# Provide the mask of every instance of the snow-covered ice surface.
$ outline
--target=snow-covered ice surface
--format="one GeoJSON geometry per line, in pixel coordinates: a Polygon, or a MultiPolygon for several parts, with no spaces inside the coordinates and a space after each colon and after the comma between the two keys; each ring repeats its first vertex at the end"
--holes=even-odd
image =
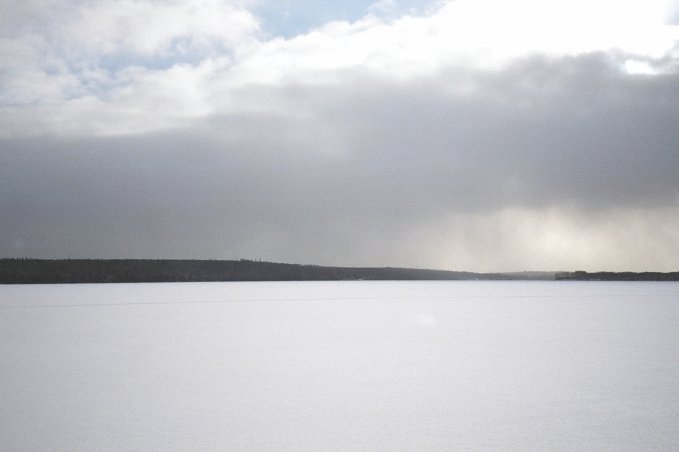
{"type": "Polygon", "coordinates": [[[211,283],[0,286],[0,449],[9,451],[142,450],[300,450],[319,451],[536,450],[679,450],[679,283],[555,282],[289,282],[281,283],[211,283]]]}

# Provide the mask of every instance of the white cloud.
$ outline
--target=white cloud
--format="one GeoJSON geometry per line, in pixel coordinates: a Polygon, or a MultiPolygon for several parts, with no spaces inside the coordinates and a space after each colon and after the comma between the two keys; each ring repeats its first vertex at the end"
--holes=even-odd
{"type": "MultiPolygon", "coordinates": [[[[93,96],[103,99],[112,98],[123,84],[132,85],[137,82],[129,77],[129,69],[134,67],[159,68],[171,68],[176,64],[191,63],[200,73],[200,64],[206,59],[230,57],[242,48],[257,42],[259,27],[257,19],[249,12],[236,4],[220,0],[191,0],[185,1],[131,0],[97,1],[54,2],[46,8],[40,8],[40,2],[28,1],[20,7],[6,9],[7,15],[2,22],[5,27],[0,39],[0,66],[2,77],[2,104],[40,104],[64,101],[63,108],[70,108],[69,102],[75,98],[93,96]]],[[[172,78],[175,71],[167,70],[167,76],[172,78]]]]}
{"type": "Polygon", "coordinates": [[[146,56],[184,55],[190,52],[209,55],[219,51],[228,50],[252,39],[258,31],[258,24],[255,18],[246,10],[220,0],[161,1],[153,0],[121,0],[113,2],[102,1],[88,4],[77,12],[77,16],[71,22],[67,22],[59,30],[66,40],[79,43],[91,56],[130,53],[146,56]]]}
{"type": "MultiPolygon", "coordinates": [[[[51,109],[64,109],[59,116],[72,116],[72,124],[81,124],[81,133],[106,133],[105,126],[87,127],[92,115],[123,120],[110,122],[110,133],[151,130],[175,126],[174,118],[252,107],[233,104],[231,91],[247,85],[296,83],[305,84],[342,84],[348,70],[367,71],[394,81],[428,76],[457,67],[497,70],[530,54],[563,55],[612,50],[632,56],[620,68],[632,72],[647,71],[638,62],[661,58],[679,41],[679,27],[664,24],[671,5],[665,0],[617,2],[610,0],[565,2],[474,0],[450,1],[420,16],[404,16],[388,23],[372,15],[353,23],[331,22],[309,33],[289,39],[260,40],[257,19],[243,8],[243,3],[219,0],[122,0],[63,3],[54,1],[52,17],[31,7],[31,2],[14,13],[16,21],[24,21],[28,27],[13,26],[0,45],[3,58],[2,95],[0,102],[6,105],[26,104],[32,128],[40,121],[42,128],[64,132],[63,123],[38,115],[47,103],[51,109]],[[156,115],[155,120],[138,121],[135,115],[156,115]],[[84,103],[100,113],[79,108],[84,103]],[[126,111],[128,120],[116,112],[126,111]],[[88,114],[82,118],[74,116],[79,112],[88,114]]],[[[27,132],[16,121],[0,130],[3,135],[27,132]]],[[[2,117],[17,111],[4,109],[2,117]]]]}
{"type": "Polygon", "coordinates": [[[659,72],[647,61],[641,61],[637,59],[630,59],[624,62],[624,67],[625,71],[629,74],[638,74],[655,75],[659,72]]]}
{"type": "Polygon", "coordinates": [[[29,35],[22,39],[0,38],[0,54],[2,58],[0,65],[0,108],[4,105],[10,105],[25,104],[37,102],[41,103],[59,101],[70,94],[79,92],[81,88],[80,80],[70,72],[67,66],[67,62],[50,54],[48,50],[49,45],[45,38],[35,35],[29,35]]]}
{"type": "Polygon", "coordinates": [[[395,10],[397,6],[395,0],[379,0],[369,6],[368,11],[374,11],[380,13],[390,13],[395,10]]]}

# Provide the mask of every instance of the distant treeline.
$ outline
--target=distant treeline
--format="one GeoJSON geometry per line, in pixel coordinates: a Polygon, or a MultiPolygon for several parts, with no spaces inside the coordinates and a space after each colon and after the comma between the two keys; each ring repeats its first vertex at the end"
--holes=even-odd
{"type": "Polygon", "coordinates": [[[386,267],[333,267],[266,262],[249,260],[182,260],[122,259],[104,260],[82,259],[57,259],[5,258],[0,260],[0,284],[69,283],[175,282],[224,281],[285,281],[358,280],[552,280],[616,280],[639,281],[679,281],[679,272],[667,273],[650,272],[642,273],[625,272],[621,273],[606,272],[588,273],[583,271],[555,273],[551,272],[483,273],[386,267]]]}
{"type": "Polygon", "coordinates": [[[658,272],[594,272],[577,271],[573,272],[563,272],[555,274],[555,280],[571,280],[594,281],[679,281],[679,272],[670,272],[666,273],[658,272]]]}
{"type": "Polygon", "coordinates": [[[57,260],[14,258],[0,259],[0,283],[10,284],[57,283],[112,283],[135,282],[187,282],[210,281],[292,281],[315,280],[462,280],[553,279],[553,274],[501,273],[480,273],[386,267],[382,268],[327,267],[321,266],[277,263],[248,260],[161,260],[139,259],[96,260],[82,259],[61,259],[57,260]]]}

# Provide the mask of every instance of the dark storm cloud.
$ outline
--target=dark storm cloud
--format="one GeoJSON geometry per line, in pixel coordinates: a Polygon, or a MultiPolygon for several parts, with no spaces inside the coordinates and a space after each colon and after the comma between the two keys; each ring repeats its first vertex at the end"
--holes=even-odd
{"type": "Polygon", "coordinates": [[[487,215],[512,207],[533,209],[572,208],[598,215],[616,209],[676,208],[679,197],[679,75],[672,73],[650,76],[621,73],[622,56],[596,54],[558,59],[530,58],[501,71],[474,72],[453,66],[432,77],[390,83],[358,71],[342,76],[343,83],[331,86],[315,85],[246,86],[234,95],[240,103],[253,105],[252,112],[215,115],[170,132],[123,137],[73,138],[46,136],[0,141],[0,205],[1,255],[124,257],[249,257],[304,262],[352,264],[402,264],[407,252],[435,253],[441,237],[425,237],[408,246],[399,241],[457,214],[487,215]]]}

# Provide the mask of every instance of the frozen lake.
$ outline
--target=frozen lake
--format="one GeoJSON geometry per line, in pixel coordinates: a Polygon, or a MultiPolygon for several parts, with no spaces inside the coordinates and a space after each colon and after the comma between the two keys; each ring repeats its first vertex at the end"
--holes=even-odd
{"type": "Polygon", "coordinates": [[[559,282],[469,282],[353,282],[223,283],[0,286],[0,441],[2,450],[60,451],[87,450],[339,450],[389,451],[466,450],[679,450],[679,283],[559,282]]]}

